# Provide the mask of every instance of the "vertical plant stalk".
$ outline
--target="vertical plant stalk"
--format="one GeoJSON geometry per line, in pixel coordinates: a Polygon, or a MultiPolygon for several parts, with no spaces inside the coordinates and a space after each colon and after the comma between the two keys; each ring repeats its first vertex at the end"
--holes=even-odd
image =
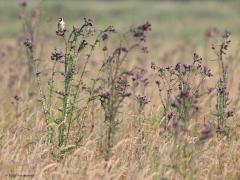
{"type": "MultiPolygon", "coordinates": [[[[224,63],[224,55],[225,55],[229,45],[231,41],[228,39],[230,35],[230,33],[226,31],[225,31],[223,35],[222,36],[222,42],[219,49],[215,52],[218,58],[219,68],[220,74],[220,78],[217,83],[217,102],[216,106],[217,114],[216,113],[217,119],[217,131],[218,133],[225,132],[226,120],[228,118],[227,113],[227,108],[229,104],[228,100],[229,101],[227,89],[227,85],[228,81],[227,76],[227,68],[224,63]]],[[[214,45],[213,45],[212,49],[214,50],[216,49],[214,45]]]]}
{"type": "Polygon", "coordinates": [[[33,44],[32,44],[30,40],[26,40],[24,43],[27,48],[27,50],[29,54],[29,58],[31,61],[33,65],[35,70],[36,80],[39,91],[41,98],[40,102],[41,100],[42,108],[44,113],[46,126],[47,126],[47,131],[48,139],[47,141],[49,144],[52,143],[53,128],[51,127],[50,122],[50,114],[49,110],[50,110],[47,103],[46,96],[44,94],[43,90],[41,86],[41,80],[40,75],[41,73],[38,68],[38,62],[39,60],[34,58],[33,44]]]}

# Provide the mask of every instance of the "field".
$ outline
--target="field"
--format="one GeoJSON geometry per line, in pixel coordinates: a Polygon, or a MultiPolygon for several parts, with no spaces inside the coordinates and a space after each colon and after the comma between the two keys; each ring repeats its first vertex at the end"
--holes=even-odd
{"type": "Polygon", "coordinates": [[[50,0],[40,1],[32,0],[26,1],[0,0],[0,59],[2,68],[0,75],[0,179],[136,179],[173,180],[190,179],[240,179],[240,131],[239,112],[240,86],[239,82],[240,42],[240,3],[236,1],[145,1],[138,0],[120,1],[79,1],[75,0],[65,1],[50,0]]]}

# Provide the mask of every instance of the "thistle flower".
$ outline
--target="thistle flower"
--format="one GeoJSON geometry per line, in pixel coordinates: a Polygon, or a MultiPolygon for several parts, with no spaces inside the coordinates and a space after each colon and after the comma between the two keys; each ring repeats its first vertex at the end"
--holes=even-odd
{"type": "Polygon", "coordinates": [[[34,9],[36,10],[33,10],[31,14],[32,16],[32,18],[36,18],[40,16],[41,13],[40,12],[38,9],[34,9]]]}
{"type": "Polygon", "coordinates": [[[231,33],[229,31],[225,31],[222,36],[223,40],[220,46],[220,53],[222,54],[226,54],[226,50],[228,50],[228,47],[231,41],[232,40],[227,39],[230,37],[231,33]]]}
{"type": "Polygon", "coordinates": [[[130,86],[128,82],[127,77],[126,75],[122,75],[118,78],[117,83],[116,90],[117,90],[119,94],[123,97],[127,97],[131,96],[131,92],[129,92],[129,86],[130,86]]]}
{"type": "Polygon", "coordinates": [[[128,53],[128,49],[126,47],[122,47],[121,50],[126,53],[128,53]]]}
{"type": "Polygon", "coordinates": [[[108,35],[105,31],[103,34],[102,32],[102,40],[104,41],[108,39],[108,35]]]}
{"type": "Polygon", "coordinates": [[[211,69],[210,69],[206,66],[203,67],[203,72],[202,72],[205,76],[210,77],[212,77],[214,75],[211,73],[211,69]]]}
{"type": "Polygon", "coordinates": [[[17,100],[17,102],[21,100],[21,97],[19,95],[15,95],[14,98],[16,102],[17,100]]]}
{"type": "Polygon", "coordinates": [[[142,111],[144,109],[145,105],[149,103],[151,101],[146,97],[148,96],[142,95],[138,95],[137,94],[136,99],[139,105],[139,111],[142,111]]]}
{"type": "Polygon", "coordinates": [[[105,45],[102,49],[102,51],[107,51],[107,47],[105,45]]]}
{"type": "Polygon", "coordinates": [[[187,71],[186,67],[187,66],[181,63],[177,63],[175,67],[175,71],[176,71],[180,74],[185,75],[187,71]]]}
{"type": "Polygon", "coordinates": [[[194,63],[202,63],[202,57],[200,56],[196,53],[194,53],[193,56],[194,63]]]}
{"type": "Polygon", "coordinates": [[[205,33],[205,37],[210,38],[215,37],[219,32],[217,28],[215,27],[210,27],[206,29],[205,33]]]}
{"type": "Polygon", "coordinates": [[[56,48],[55,48],[54,52],[52,52],[51,56],[51,60],[55,60],[56,61],[60,60],[64,57],[64,53],[60,50],[56,48]]]}
{"type": "Polygon", "coordinates": [[[108,26],[106,30],[105,31],[105,32],[109,32],[113,33],[116,32],[115,28],[111,25],[109,26],[108,26]]]}
{"type": "Polygon", "coordinates": [[[213,136],[212,131],[213,130],[209,127],[211,126],[209,126],[205,124],[204,124],[201,131],[201,135],[200,140],[203,140],[211,138],[213,136]]]}
{"type": "Polygon", "coordinates": [[[110,34],[115,32],[115,30],[113,26],[109,26],[102,32],[101,36],[103,41],[109,40],[108,39],[110,34]]]}
{"type": "Polygon", "coordinates": [[[27,5],[27,0],[17,0],[19,1],[19,5],[23,7],[24,9],[27,5]]]}
{"type": "Polygon", "coordinates": [[[26,38],[24,42],[24,44],[27,48],[32,49],[33,45],[31,40],[29,39],[31,38],[26,38]]]}
{"type": "Polygon", "coordinates": [[[105,102],[110,99],[110,92],[106,90],[104,91],[99,94],[100,100],[102,105],[104,105],[105,102]]]}
{"type": "Polygon", "coordinates": [[[93,20],[91,18],[85,17],[84,20],[86,26],[93,26],[93,20]]]}
{"type": "Polygon", "coordinates": [[[142,48],[143,53],[147,53],[145,54],[149,53],[148,47],[145,46],[143,47],[142,48]]]}
{"type": "Polygon", "coordinates": [[[151,62],[151,64],[150,68],[153,70],[157,69],[156,68],[156,67],[155,63],[151,62]]]}
{"type": "Polygon", "coordinates": [[[133,35],[134,37],[139,39],[140,41],[144,41],[145,43],[146,39],[146,36],[147,32],[151,31],[151,24],[148,22],[144,23],[146,24],[141,25],[134,29],[132,29],[133,35]]]}
{"type": "Polygon", "coordinates": [[[227,114],[227,118],[235,116],[234,115],[234,111],[232,110],[230,111],[228,111],[227,114]]]}
{"type": "Polygon", "coordinates": [[[65,34],[66,30],[57,30],[56,33],[56,35],[63,37],[65,34]]]}

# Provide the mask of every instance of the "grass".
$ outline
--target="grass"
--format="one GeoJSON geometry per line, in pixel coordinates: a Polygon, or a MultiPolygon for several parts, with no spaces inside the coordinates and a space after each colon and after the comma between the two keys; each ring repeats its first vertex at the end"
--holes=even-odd
{"type": "Polygon", "coordinates": [[[60,4],[56,1],[46,1],[43,5],[43,14],[39,17],[41,26],[27,26],[23,32],[20,21],[14,18],[20,8],[12,1],[0,2],[1,19],[4,24],[0,31],[0,57],[2,69],[0,73],[0,179],[159,179],[240,179],[240,165],[239,100],[240,96],[239,85],[239,62],[240,58],[238,26],[239,12],[238,2],[140,2],[99,2],[65,1],[60,4]],[[59,28],[56,36],[57,18],[63,16],[66,23],[67,32],[59,28]],[[212,29],[213,35],[207,36],[203,33],[209,25],[220,27],[219,33],[212,29]],[[95,35],[89,19],[82,20],[82,16],[94,17],[95,35]],[[76,24],[84,27],[80,30],[71,27],[76,24]],[[228,28],[234,35],[221,30],[228,28]],[[114,25],[116,32],[108,25],[114,25]],[[52,16],[52,21],[45,22],[52,16]],[[146,20],[150,21],[152,25],[148,24],[146,20]]]}
{"type": "MultiPolygon", "coordinates": [[[[120,2],[116,1],[112,2],[99,1],[95,2],[71,1],[64,1],[60,3],[56,1],[46,1],[44,4],[43,13],[44,15],[43,22],[50,18],[54,20],[61,16],[64,17],[69,25],[78,24],[79,19],[86,16],[94,18],[96,20],[97,24],[103,27],[109,24],[116,24],[116,28],[121,29],[128,27],[126,26],[137,24],[143,21],[150,20],[154,25],[152,34],[154,40],[156,36],[159,37],[165,41],[167,37],[172,39],[183,38],[192,38],[200,40],[201,38],[200,34],[204,31],[204,28],[211,25],[223,29],[227,27],[231,28],[232,32],[238,34],[240,31],[238,26],[239,8],[239,2],[207,2],[156,2],[152,1],[148,2],[137,2],[133,1],[127,2],[126,1],[120,2]]],[[[0,37],[10,37],[17,34],[21,27],[19,21],[15,18],[20,8],[17,5],[15,1],[0,1],[1,5],[1,21],[3,24],[0,31],[0,37]]],[[[51,24],[50,27],[52,30],[56,27],[51,24]]],[[[45,29],[46,25],[42,28],[45,29]]],[[[153,42],[159,44],[159,42],[153,42]]]]}

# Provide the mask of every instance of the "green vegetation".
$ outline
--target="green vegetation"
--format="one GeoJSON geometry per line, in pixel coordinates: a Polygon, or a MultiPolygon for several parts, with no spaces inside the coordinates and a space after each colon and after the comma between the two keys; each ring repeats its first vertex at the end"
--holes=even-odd
{"type": "MultiPolygon", "coordinates": [[[[120,29],[129,28],[129,25],[135,25],[148,20],[154,25],[153,27],[152,38],[157,37],[164,40],[171,38],[189,38],[200,39],[204,30],[209,26],[214,26],[220,29],[230,28],[234,35],[240,33],[239,21],[240,9],[239,2],[228,1],[228,2],[217,1],[203,2],[195,1],[179,2],[133,1],[99,1],[95,2],[91,1],[76,1],[72,0],[68,1],[57,1],[51,0],[44,2],[43,9],[42,28],[54,31],[56,27],[56,22],[59,17],[64,17],[67,25],[80,24],[80,19],[86,16],[89,17],[94,18],[98,26],[104,27],[109,24],[114,24],[116,28],[120,29]],[[48,20],[52,20],[48,24],[48,20]]],[[[15,1],[1,1],[0,3],[0,20],[2,23],[0,30],[0,37],[9,37],[16,36],[18,32],[21,28],[21,24],[16,16],[21,9],[15,1]]],[[[33,2],[30,6],[35,6],[33,2]]],[[[155,43],[161,43],[157,42],[152,42],[155,43]]]]}

